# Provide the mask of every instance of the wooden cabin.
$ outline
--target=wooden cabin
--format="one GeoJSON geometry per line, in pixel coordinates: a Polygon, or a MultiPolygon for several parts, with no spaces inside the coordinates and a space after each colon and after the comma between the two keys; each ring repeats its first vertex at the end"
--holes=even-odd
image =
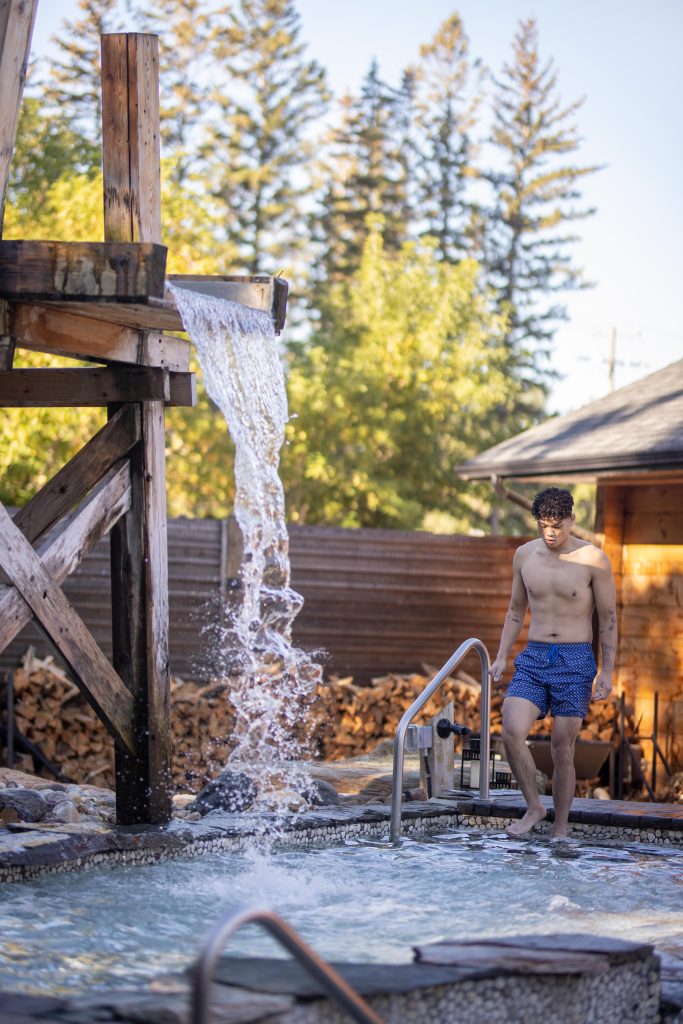
{"type": "Polygon", "coordinates": [[[617,586],[619,637],[615,685],[635,705],[636,718],[642,716],[641,735],[651,735],[655,693],[659,694],[659,737],[667,731],[670,759],[683,768],[683,359],[573,412],[549,420],[479,454],[459,468],[459,475],[466,480],[535,481],[542,487],[551,485],[571,487],[571,483],[589,481],[597,484],[595,527],[596,540],[610,557],[617,586]]]}

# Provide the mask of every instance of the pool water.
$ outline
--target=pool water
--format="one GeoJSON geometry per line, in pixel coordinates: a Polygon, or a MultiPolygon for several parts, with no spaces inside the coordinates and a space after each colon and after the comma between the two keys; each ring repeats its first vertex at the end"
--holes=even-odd
{"type": "MultiPolygon", "coordinates": [[[[569,845],[550,843],[546,837],[514,839],[503,834],[470,830],[404,841],[400,849],[360,840],[325,849],[235,852],[150,866],[91,869],[81,873],[45,876],[26,883],[0,884],[0,990],[64,994],[93,989],[142,985],[152,976],[184,970],[196,956],[203,937],[219,915],[238,903],[266,904],[286,918],[321,955],[334,960],[410,963],[413,944],[515,933],[588,932],[653,943],[664,953],[683,959],[683,851],[650,845],[582,843],[569,845]]],[[[235,936],[227,951],[232,955],[287,956],[283,949],[254,925],[235,936]]]]}

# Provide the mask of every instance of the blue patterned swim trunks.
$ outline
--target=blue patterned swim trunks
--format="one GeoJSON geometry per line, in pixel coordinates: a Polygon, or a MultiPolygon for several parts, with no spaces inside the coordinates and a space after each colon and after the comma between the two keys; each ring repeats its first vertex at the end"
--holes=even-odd
{"type": "Polygon", "coordinates": [[[562,643],[554,644],[529,640],[527,647],[514,660],[515,671],[505,696],[521,697],[534,703],[539,709],[539,718],[544,718],[550,709],[552,717],[569,717],[586,718],[597,668],[591,644],[587,643],[562,643]]]}

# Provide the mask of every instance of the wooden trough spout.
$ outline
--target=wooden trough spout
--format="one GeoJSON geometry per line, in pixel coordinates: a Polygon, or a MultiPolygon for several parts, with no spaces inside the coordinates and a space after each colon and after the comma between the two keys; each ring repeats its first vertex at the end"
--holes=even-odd
{"type": "Polygon", "coordinates": [[[273,321],[275,331],[278,335],[285,326],[288,292],[288,283],[282,278],[263,275],[245,276],[212,276],[170,275],[167,279],[173,286],[186,288],[207,295],[232,301],[253,309],[269,312],[273,321]]]}

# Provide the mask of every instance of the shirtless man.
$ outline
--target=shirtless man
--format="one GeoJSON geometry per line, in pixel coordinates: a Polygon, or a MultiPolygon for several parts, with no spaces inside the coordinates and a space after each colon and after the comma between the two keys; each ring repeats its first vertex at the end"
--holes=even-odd
{"type": "Polygon", "coordinates": [[[508,760],[528,805],[524,818],[510,826],[508,833],[517,836],[529,831],[547,815],[536,789],[535,765],[525,740],[534,721],[550,712],[553,718],[551,748],[554,767],[552,785],[555,814],[553,837],[567,837],[569,811],[575,791],[574,746],[591,699],[604,700],[611,694],[617,639],[615,586],[608,557],[599,548],[570,534],[574,520],[572,495],[566,490],[553,487],[538,493],[531,508],[538,525],[540,537],[519,547],[514,556],[511,601],[502,632],[499,651],[489,671],[494,682],[502,679],[511,649],[522,628],[528,605],[532,609],[527,648],[514,660],[515,670],[503,703],[503,740],[508,760]],[[592,616],[594,605],[598,612],[602,667],[599,676],[592,649],[592,616]]]}

